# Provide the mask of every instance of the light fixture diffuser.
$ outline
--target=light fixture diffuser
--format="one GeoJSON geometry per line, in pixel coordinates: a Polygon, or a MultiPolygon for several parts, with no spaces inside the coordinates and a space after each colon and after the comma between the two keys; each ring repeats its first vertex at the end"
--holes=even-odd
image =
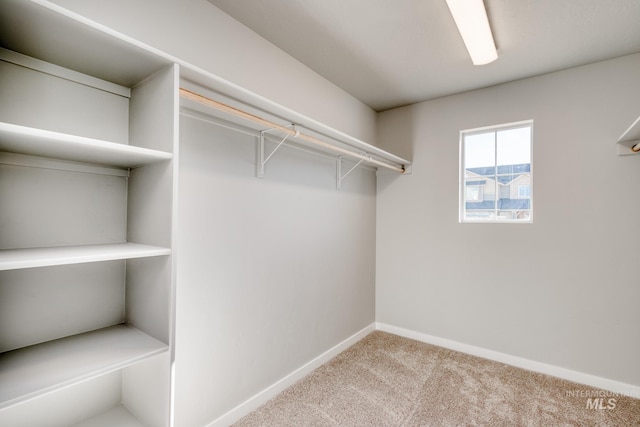
{"type": "Polygon", "coordinates": [[[498,58],[496,49],[483,0],[446,0],[448,6],[460,33],[474,65],[482,65],[490,63],[498,58]]]}

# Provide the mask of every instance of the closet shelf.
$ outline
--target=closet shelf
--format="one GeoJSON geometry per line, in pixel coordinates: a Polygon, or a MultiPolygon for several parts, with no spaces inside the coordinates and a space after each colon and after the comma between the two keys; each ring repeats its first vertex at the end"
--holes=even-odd
{"type": "Polygon", "coordinates": [[[618,152],[619,155],[629,155],[640,154],[640,115],[631,125],[620,137],[617,142],[618,152]],[[637,151],[632,147],[638,147],[637,151]]]}
{"type": "Polygon", "coordinates": [[[2,0],[2,15],[0,15],[0,38],[4,48],[30,56],[104,80],[130,88],[141,82],[149,76],[175,62],[137,41],[91,21],[54,3],[44,0],[2,0]],[[46,31],[34,31],[34,28],[46,28],[46,31]]]}
{"type": "Polygon", "coordinates": [[[174,156],[170,153],[134,146],[39,129],[4,122],[0,122],[0,151],[75,161],[100,164],[119,167],[130,168],[171,159],[174,156]]]}
{"type": "Polygon", "coordinates": [[[123,324],[39,344],[7,352],[0,354],[0,409],[11,406],[42,395],[125,367],[169,350],[167,345],[130,326],[123,324]]]}
{"type": "Polygon", "coordinates": [[[83,245],[36,248],[12,249],[0,250],[0,271],[6,270],[84,263],[138,258],[168,255],[172,252],[167,248],[130,243],[118,243],[114,244],[83,245]]]}
{"type": "MultiPolygon", "coordinates": [[[[244,128],[250,128],[256,130],[260,136],[260,162],[258,176],[262,176],[264,165],[268,159],[264,159],[264,141],[267,136],[266,132],[274,132],[279,135],[281,141],[274,153],[286,139],[303,146],[326,153],[330,153],[339,158],[343,156],[349,157],[361,162],[365,162],[376,168],[381,167],[403,174],[408,172],[410,162],[364,142],[351,138],[350,142],[325,136],[297,124],[283,124],[281,120],[267,117],[265,112],[260,112],[248,105],[231,105],[227,99],[225,103],[185,88],[180,88],[180,95],[183,100],[184,110],[202,113],[230,124],[235,123],[240,125],[244,128]]],[[[215,119],[212,123],[216,123],[215,119]]]]}

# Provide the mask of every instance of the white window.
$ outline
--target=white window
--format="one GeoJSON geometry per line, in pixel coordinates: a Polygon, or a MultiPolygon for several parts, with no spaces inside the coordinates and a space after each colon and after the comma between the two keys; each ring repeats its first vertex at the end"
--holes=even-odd
{"type": "Polygon", "coordinates": [[[461,131],[460,139],[460,222],[500,222],[531,223],[533,218],[532,199],[532,141],[533,121],[528,121],[504,125],[461,131]]]}

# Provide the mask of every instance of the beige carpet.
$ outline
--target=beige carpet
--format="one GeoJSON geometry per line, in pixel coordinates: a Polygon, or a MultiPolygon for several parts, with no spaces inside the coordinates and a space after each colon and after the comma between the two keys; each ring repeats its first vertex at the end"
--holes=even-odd
{"type": "Polygon", "coordinates": [[[640,426],[640,400],[622,396],[456,352],[382,332],[377,330],[238,422],[234,426],[423,426],[640,426]]]}

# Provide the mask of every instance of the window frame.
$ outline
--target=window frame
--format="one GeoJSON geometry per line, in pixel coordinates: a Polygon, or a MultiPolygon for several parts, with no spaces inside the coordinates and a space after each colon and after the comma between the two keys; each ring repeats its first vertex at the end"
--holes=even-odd
{"type": "MultiPolygon", "coordinates": [[[[509,223],[520,224],[529,224],[533,223],[533,197],[534,193],[533,178],[533,150],[534,128],[534,122],[532,119],[504,124],[461,130],[459,133],[459,211],[459,223],[474,223],[497,224],[509,223]],[[494,182],[496,195],[493,209],[494,219],[474,218],[465,218],[466,208],[466,191],[465,162],[465,137],[493,132],[496,136],[498,132],[514,129],[524,128],[528,126],[530,130],[529,147],[529,157],[530,161],[529,178],[530,196],[528,197],[529,201],[529,218],[525,220],[521,219],[508,219],[499,217],[498,198],[499,190],[498,181],[494,182]]],[[[505,174],[498,174],[498,168],[497,161],[498,155],[497,138],[494,136],[494,155],[496,160],[494,166],[495,169],[494,178],[505,174]]],[[[518,199],[528,199],[518,197],[518,199]]]]}

